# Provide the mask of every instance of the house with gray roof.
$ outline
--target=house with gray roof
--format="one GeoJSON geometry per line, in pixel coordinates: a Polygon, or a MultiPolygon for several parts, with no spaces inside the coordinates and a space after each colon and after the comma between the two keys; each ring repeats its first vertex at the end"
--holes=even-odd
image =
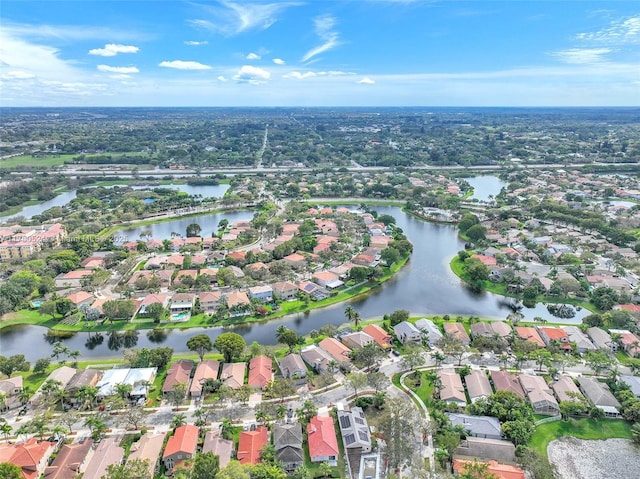
{"type": "Polygon", "coordinates": [[[640,377],[629,375],[620,375],[620,380],[628,385],[633,394],[638,398],[640,398],[640,377]]]}
{"type": "Polygon", "coordinates": [[[422,335],[427,334],[429,346],[433,347],[440,339],[442,339],[443,335],[439,328],[430,319],[423,318],[416,321],[415,326],[418,329],[424,334],[422,335]]]}
{"type": "Polygon", "coordinates": [[[274,444],[276,452],[276,458],[282,465],[286,472],[291,472],[304,464],[304,455],[302,447],[303,438],[302,431],[302,425],[298,422],[294,422],[289,424],[275,424],[274,429],[274,444]]]}
{"type": "Polygon", "coordinates": [[[512,333],[512,329],[510,325],[503,321],[496,321],[489,323],[494,333],[497,334],[504,339],[508,338],[512,333]]]}
{"type": "Polygon", "coordinates": [[[404,321],[392,327],[397,338],[401,343],[405,344],[413,342],[417,343],[421,342],[422,336],[419,330],[412,324],[406,321],[404,321]]]}
{"type": "Polygon", "coordinates": [[[520,374],[518,378],[533,408],[535,413],[540,414],[555,415],[559,414],[559,406],[551,390],[542,376],[536,376],[525,374],[520,374]]]}
{"type": "Polygon", "coordinates": [[[279,361],[279,367],[282,374],[284,378],[292,378],[301,379],[306,377],[307,373],[307,369],[301,356],[297,354],[293,353],[286,356],[279,361]]]}
{"type": "Polygon", "coordinates": [[[600,382],[594,378],[581,377],[578,379],[580,388],[589,401],[604,412],[606,417],[613,418],[620,418],[621,416],[620,411],[621,405],[613,395],[606,384],[600,382]]]}
{"type": "Polygon", "coordinates": [[[612,340],[611,336],[607,332],[600,328],[596,327],[592,327],[587,329],[587,333],[593,344],[599,349],[609,349],[613,351],[617,351],[618,347],[618,343],[612,340]]]}
{"type": "Polygon", "coordinates": [[[590,341],[586,334],[583,333],[578,327],[574,326],[563,326],[564,331],[566,332],[569,337],[570,342],[576,343],[576,351],[580,353],[585,353],[589,351],[593,351],[597,349],[595,345],[590,341]]]}
{"type": "Polygon", "coordinates": [[[566,375],[562,375],[555,381],[550,384],[559,402],[564,401],[578,401],[584,397],[572,378],[566,375]]]}
{"type": "Polygon", "coordinates": [[[322,349],[314,345],[302,349],[300,354],[303,360],[318,373],[321,373],[329,369],[329,364],[334,361],[332,357],[322,349]]]}
{"type": "Polygon", "coordinates": [[[502,439],[501,428],[500,422],[497,418],[488,416],[476,416],[464,414],[450,413],[445,414],[448,416],[453,426],[461,425],[469,436],[482,438],[495,439],[502,439]]]}
{"type": "Polygon", "coordinates": [[[345,410],[339,403],[337,413],[339,425],[345,448],[349,450],[357,450],[364,453],[371,451],[371,436],[367,420],[361,407],[353,407],[349,410],[345,410]]]}
{"type": "Polygon", "coordinates": [[[470,327],[471,337],[475,338],[480,336],[487,337],[492,337],[494,333],[489,323],[483,322],[474,322],[470,327]]]}

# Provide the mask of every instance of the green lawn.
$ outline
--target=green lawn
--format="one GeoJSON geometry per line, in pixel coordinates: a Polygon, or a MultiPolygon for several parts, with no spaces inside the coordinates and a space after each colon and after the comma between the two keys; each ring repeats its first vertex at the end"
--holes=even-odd
{"type": "Polygon", "coordinates": [[[39,156],[25,155],[13,157],[0,161],[0,169],[15,169],[21,167],[36,167],[49,168],[63,165],[65,160],[69,160],[79,155],[73,154],[67,154],[63,155],[51,155],[39,156]]]}
{"type": "Polygon", "coordinates": [[[550,442],[560,437],[571,436],[581,439],[589,439],[593,440],[613,438],[632,438],[630,426],[625,420],[608,419],[597,421],[585,418],[583,419],[571,419],[567,422],[563,421],[557,421],[539,425],[532,436],[529,445],[541,455],[547,458],[547,447],[550,442]]]}

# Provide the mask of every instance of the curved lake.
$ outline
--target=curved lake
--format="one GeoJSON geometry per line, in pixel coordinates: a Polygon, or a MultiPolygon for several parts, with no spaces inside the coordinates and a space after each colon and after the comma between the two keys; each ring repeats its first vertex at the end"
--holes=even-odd
{"type": "Polygon", "coordinates": [[[16,214],[0,217],[0,222],[3,222],[18,216],[22,216],[29,219],[36,215],[38,215],[51,208],[65,205],[76,198],[77,190],[72,190],[60,194],[50,200],[34,205],[24,207],[16,214]]]}
{"type": "MultiPolygon", "coordinates": [[[[511,310],[505,298],[489,293],[474,294],[449,270],[449,261],[464,245],[458,238],[455,227],[424,222],[404,214],[399,207],[377,207],[378,212],[392,215],[397,219],[397,223],[414,244],[414,251],[410,261],[396,276],[365,297],[357,298],[347,302],[365,318],[379,317],[398,309],[406,309],[415,314],[430,314],[473,315],[504,320],[511,310]]],[[[177,351],[186,351],[186,339],[202,331],[214,338],[224,329],[216,327],[203,329],[167,330],[166,336],[149,339],[145,330],[125,338],[104,333],[102,344],[89,343],[89,333],[80,333],[63,341],[72,349],[81,350],[83,357],[101,357],[120,356],[116,352],[128,347],[156,347],[160,344],[170,346],[177,351]]],[[[275,344],[275,330],[283,324],[303,335],[328,323],[339,325],[345,322],[344,309],[348,303],[341,303],[333,306],[262,323],[235,327],[235,331],[243,335],[248,344],[255,340],[263,344],[275,344]]],[[[46,328],[28,325],[0,330],[0,349],[3,355],[24,354],[31,361],[48,355],[53,347],[45,338],[46,328]]],[[[538,316],[553,322],[564,322],[568,324],[578,324],[589,312],[585,310],[578,311],[574,319],[560,320],[549,314],[544,305],[538,304],[535,308],[522,310],[526,320],[531,321],[538,316]]],[[[178,222],[170,222],[153,225],[176,231],[178,222]]],[[[231,212],[220,216],[231,220],[231,212]]],[[[246,213],[249,217],[251,212],[237,212],[238,216],[246,213]]],[[[193,222],[195,218],[177,221],[193,222]]]]}
{"type": "Polygon", "coordinates": [[[470,198],[487,202],[490,200],[489,196],[494,197],[500,193],[501,189],[508,185],[496,176],[486,175],[479,176],[464,178],[474,189],[474,193],[470,198]]]}

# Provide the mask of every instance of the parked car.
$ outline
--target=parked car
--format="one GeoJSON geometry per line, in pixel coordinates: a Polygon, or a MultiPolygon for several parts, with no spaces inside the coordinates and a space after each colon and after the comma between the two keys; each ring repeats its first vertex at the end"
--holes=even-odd
{"type": "Polygon", "coordinates": [[[397,350],[393,350],[391,351],[394,356],[399,357],[400,355],[400,354],[397,350]]]}

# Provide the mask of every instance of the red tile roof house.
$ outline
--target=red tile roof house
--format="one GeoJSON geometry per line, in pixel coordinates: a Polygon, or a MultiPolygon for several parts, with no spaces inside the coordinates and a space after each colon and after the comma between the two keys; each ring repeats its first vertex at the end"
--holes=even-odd
{"type": "Polygon", "coordinates": [[[490,374],[494,387],[496,391],[510,391],[512,392],[521,398],[525,399],[525,394],[518,380],[515,375],[511,374],[506,371],[500,371],[492,370],[490,374]]]}
{"type": "Polygon", "coordinates": [[[294,268],[301,269],[305,267],[307,263],[305,257],[298,253],[293,253],[284,257],[283,260],[284,261],[294,268]]]}
{"type": "Polygon", "coordinates": [[[91,294],[85,291],[79,291],[79,292],[67,295],[66,298],[70,300],[77,307],[84,305],[90,306],[94,302],[96,298],[91,294]]]}
{"type": "Polygon", "coordinates": [[[330,466],[337,466],[337,460],[339,456],[339,448],[337,443],[336,434],[333,418],[326,416],[313,416],[307,426],[307,439],[310,458],[312,463],[317,463],[328,462],[330,466]]]}
{"type": "Polygon", "coordinates": [[[337,281],[343,284],[339,279],[339,277],[337,274],[326,271],[324,272],[317,272],[313,274],[311,280],[321,286],[331,288],[331,285],[336,284],[337,281]]]}
{"type": "Polygon", "coordinates": [[[156,303],[160,303],[163,307],[167,307],[169,300],[169,296],[165,294],[148,294],[143,300],[138,310],[137,315],[145,316],[146,312],[146,308],[152,304],[156,303]]]}
{"type": "Polygon", "coordinates": [[[75,479],[84,469],[86,464],[93,454],[92,446],[93,442],[91,438],[85,438],[83,441],[70,444],[63,445],[53,461],[46,469],[44,476],[45,479],[75,479]]]}
{"type": "Polygon", "coordinates": [[[194,361],[185,359],[174,362],[171,366],[164,381],[162,389],[163,395],[173,390],[176,384],[185,384],[188,389],[191,372],[194,366],[194,361]]]}
{"type": "MultiPolygon", "coordinates": [[[[478,462],[481,464],[488,464],[487,472],[493,477],[497,479],[525,479],[526,477],[524,470],[520,467],[506,464],[502,464],[494,460],[491,460],[487,462],[478,462]]],[[[473,461],[460,459],[453,459],[453,468],[455,473],[460,473],[466,471],[466,464],[473,464],[473,461]]]]}
{"type": "Polygon", "coordinates": [[[26,479],[37,479],[44,473],[49,458],[55,450],[55,443],[46,441],[39,441],[35,438],[31,438],[25,442],[18,444],[12,444],[8,443],[0,444],[0,463],[7,462],[19,466],[22,472],[22,477],[26,479]]]}
{"type": "Polygon", "coordinates": [[[557,341],[565,352],[570,352],[572,348],[568,334],[561,328],[557,327],[536,327],[546,345],[548,345],[553,341],[557,341]]]}
{"type": "Polygon", "coordinates": [[[166,470],[171,471],[177,465],[183,461],[192,458],[196,453],[198,443],[199,429],[197,426],[186,424],[175,429],[174,433],[167,442],[163,455],[163,460],[166,470]]]}
{"type": "Polygon", "coordinates": [[[388,349],[391,348],[391,336],[383,329],[379,326],[374,324],[369,324],[361,330],[366,333],[373,338],[378,345],[384,349],[388,349]]]}
{"type": "Polygon", "coordinates": [[[544,342],[534,327],[525,327],[517,326],[513,328],[520,338],[520,339],[525,340],[531,342],[535,344],[539,347],[544,347],[545,343],[544,342]]]}
{"type": "Polygon", "coordinates": [[[260,462],[260,450],[269,443],[268,431],[267,428],[263,426],[259,426],[255,431],[242,431],[240,434],[238,448],[236,456],[238,460],[241,464],[249,464],[254,465],[260,462]]]}
{"type": "Polygon", "coordinates": [[[349,355],[351,350],[347,347],[334,338],[330,337],[322,340],[318,345],[321,348],[331,356],[335,360],[340,363],[341,362],[351,362],[349,355]]]}
{"type": "Polygon", "coordinates": [[[244,383],[245,374],[246,368],[246,363],[225,363],[222,367],[220,378],[228,388],[233,389],[240,389],[244,383]]]}
{"type": "Polygon", "coordinates": [[[204,313],[212,314],[216,312],[219,306],[220,300],[222,296],[222,293],[218,291],[214,291],[212,292],[203,292],[199,293],[199,300],[200,308],[204,313]]]}
{"type": "Polygon", "coordinates": [[[264,389],[269,382],[273,380],[272,364],[272,360],[266,356],[263,355],[255,357],[250,360],[249,365],[248,384],[253,387],[261,389],[264,389]]]}
{"type": "Polygon", "coordinates": [[[190,386],[189,393],[191,397],[198,398],[202,395],[203,385],[206,379],[211,379],[216,380],[218,377],[220,367],[220,363],[218,361],[210,360],[202,360],[197,366],[190,386]]]}

